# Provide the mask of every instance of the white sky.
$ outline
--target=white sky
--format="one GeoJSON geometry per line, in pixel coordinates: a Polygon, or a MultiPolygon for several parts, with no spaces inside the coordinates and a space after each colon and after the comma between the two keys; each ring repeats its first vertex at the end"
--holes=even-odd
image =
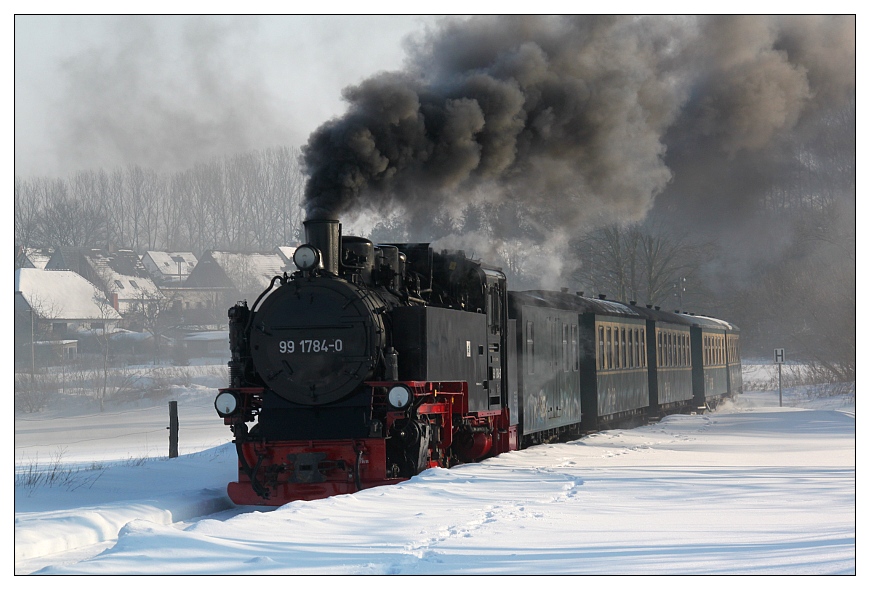
{"type": "MultiPolygon", "coordinates": [[[[124,154],[96,153],[71,157],[60,141],[70,123],[69,112],[87,110],[86,101],[69,95],[69,79],[61,66],[66,60],[88,56],[97,59],[139,47],[143,54],[134,59],[135,65],[151,72],[138,80],[146,87],[136,89],[138,95],[124,95],[130,103],[112,105],[134,117],[151,106],[146,91],[173,79],[173,73],[189,76],[191,69],[181,48],[181,30],[192,21],[212,20],[234,32],[215,43],[224,50],[216,57],[227,88],[248,79],[257,81],[251,92],[264,102],[257,106],[252,96],[239,105],[254,110],[267,103],[275,120],[264,126],[267,131],[259,141],[249,136],[237,144],[238,152],[281,145],[302,146],[315,127],[344,111],[340,90],[379,71],[400,69],[404,55],[402,39],[436,22],[439,17],[389,14],[410,8],[399,3],[369,3],[366,8],[382,15],[306,15],[176,16],[171,14],[201,7],[188,2],[159,2],[137,7],[135,3],[126,9],[170,14],[134,17],[141,22],[150,21],[158,37],[153,53],[146,47],[125,44],[136,37],[130,26],[117,26],[127,17],[98,15],[119,10],[117,5],[88,1],[76,4],[78,11],[98,13],[94,16],[39,14],[33,12],[64,12],[69,6],[56,2],[19,3],[18,12],[28,14],[14,17],[14,155],[15,173],[20,176],[47,175],[63,176],[76,170],[114,167],[131,163],[149,166],[149,161],[125,161],[124,154]]],[[[163,95],[195,111],[212,99],[219,105],[227,104],[227,89],[211,97],[199,94],[191,97],[170,88],[163,95]]],[[[543,12],[577,11],[574,4],[551,2],[533,7],[543,12]]],[[[728,6],[734,12],[764,12],[764,4],[739,2],[728,6]]],[[[857,10],[857,2],[836,2],[825,6],[832,13],[850,13],[857,10]]],[[[663,12],[678,13],[697,10],[697,6],[682,2],[667,2],[663,12]]],[[[311,7],[324,12],[354,8],[346,3],[326,2],[311,7]]],[[[443,2],[437,6],[445,14],[470,8],[467,3],[443,2]]],[[[627,13],[649,11],[649,6],[630,2],[619,7],[627,13]]],[[[208,5],[217,12],[238,12],[239,5],[208,5]]],[[[818,6],[800,2],[790,5],[790,12],[800,13],[802,3],[815,13],[818,6]]],[[[272,4],[257,2],[244,4],[253,9],[275,10],[272,4]]],[[[230,147],[232,138],[224,137],[230,147]]]]}
{"type": "MultiPolygon", "coordinates": [[[[179,53],[181,30],[192,21],[207,19],[236,31],[237,35],[214,42],[228,51],[221,56],[229,84],[240,76],[256,76],[260,83],[264,101],[270,101],[280,118],[281,133],[269,138],[268,144],[243,146],[245,150],[269,147],[283,137],[285,145],[302,146],[316,126],[343,112],[341,89],[381,70],[400,69],[404,55],[400,41],[409,33],[422,30],[431,17],[411,16],[296,16],[228,16],[216,17],[190,16],[135,17],[150,22],[158,37],[154,54],[138,56],[136,63],[163,70],[162,78],[152,71],[153,78],[164,80],[180,70],[186,76],[191,68],[179,53]]],[[[15,17],[15,172],[21,176],[67,174],[71,165],[58,144],[54,129],[63,129],[68,123],[61,110],[67,98],[62,65],[65,60],[82,56],[113,55],[129,41],[124,35],[136,33],[123,24],[125,16],[92,16],[25,15],[15,17]]],[[[132,114],[145,98],[132,95],[130,109],[132,114]]],[[[92,167],[116,165],[108,160],[94,160],[92,167]]],[[[75,162],[72,170],[81,169],[81,163],[75,162]]]]}

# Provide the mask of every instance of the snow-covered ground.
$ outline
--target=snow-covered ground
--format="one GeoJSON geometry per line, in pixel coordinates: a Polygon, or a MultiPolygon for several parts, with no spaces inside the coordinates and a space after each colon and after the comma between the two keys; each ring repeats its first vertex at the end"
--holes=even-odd
{"type": "MultiPolygon", "coordinates": [[[[780,409],[778,390],[750,392],[712,414],[669,417],[649,427],[602,432],[571,443],[545,445],[450,469],[431,469],[405,483],[312,502],[295,502],[276,509],[232,506],[225,494],[226,483],[236,477],[236,459],[228,430],[213,412],[213,391],[205,382],[178,389],[181,457],[166,460],[168,411],[165,400],[150,407],[121,408],[99,415],[62,416],[26,415],[16,418],[15,574],[570,574],[855,574],[856,566],[855,396],[819,395],[818,388],[788,387],[780,409]],[[52,485],[23,483],[52,468],[56,477],[52,485]]],[[[750,384],[765,369],[746,368],[750,384]]]]}

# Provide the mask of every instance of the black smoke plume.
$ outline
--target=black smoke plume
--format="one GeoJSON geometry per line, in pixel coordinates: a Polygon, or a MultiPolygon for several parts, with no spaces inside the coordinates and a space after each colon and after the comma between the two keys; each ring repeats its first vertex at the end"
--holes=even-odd
{"type": "Polygon", "coordinates": [[[310,178],[306,190],[307,217],[336,217],[350,213],[399,209],[424,223],[435,211],[459,212],[465,203],[519,201],[532,210],[558,212],[557,229],[568,230],[584,224],[642,219],[664,192],[702,217],[703,211],[738,211],[759,196],[783,167],[768,171],[760,164],[780,157],[783,138],[811,127],[811,121],[855,99],[855,17],[641,17],[623,16],[447,18],[409,45],[406,70],[381,73],[343,91],[348,113],[317,128],[302,152],[310,178]]]}

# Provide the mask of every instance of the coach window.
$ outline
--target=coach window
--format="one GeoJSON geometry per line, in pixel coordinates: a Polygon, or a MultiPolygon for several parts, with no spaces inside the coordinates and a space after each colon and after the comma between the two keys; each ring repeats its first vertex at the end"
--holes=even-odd
{"type": "Polygon", "coordinates": [[[618,369],[620,365],[619,364],[619,329],[613,326],[612,331],[611,347],[612,353],[611,360],[612,358],[612,363],[610,368],[618,369]]]}
{"type": "Polygon", "coordinates": [[[604,366],[604,326],[598,326],[598,368],[603,370],[604,366]]]}
{"type": "Polygon", "coordinates": [[[662,367],[662,334],[660,331],[656,331],[656,363],[658,367],[662,367]]]}
{"type": "Polygon", "coordinates": [[[578,334],[578,326],[573,324],[571,326],[571,345],[573,364],[573,371],[579,371],[579,365],[580,361],[579,357],[578,334]]]}
{"type": "Polygon", "coordinates": [[[647,355],[645,339],[645,329],[641,328],[640,332],[641,342],[641,367],[647,367],[647,355]]]}
{"type": "Polygon", "coordinates": [[[617,328],[616,334],[618,355],[618,368],[626,368],[625,355],[625,328],[617,328]]]}
{"type": "Polygon", "coordinates": [[[613,369],[618,367],[618,329],[614,327],[612,328],[608,328],[608,346],[609,350],[608,359],[608,368],[613,369]]]}
{"type": "Polygon", "coordinates": [[[640,365],[641,367],[645,366],[646,358],[645,335],[644,329],[642,327],[639,332],[640,342],[640,365]]]}
{"type": "Polygon", "coordinates": [[[618,369],[620,365],[619,360],[619,327],[613,327],[612,330],[612,367],[610,368],[618,369]]]}
{"type": "Polygon", "coordinates": [[[532,321],[526,321],[526,342],[527,364],[527,370],[528,374],[535,374],[535,360],[534,331],[534,325],[532,321]]]}
{"type": "Polygon", "coordinates": [[[607,364],[607,369],[612,369],[614,365],[613,364],[613,350],[612,329],[609,325],[606,328],[606,336],[607,344],[606,342],[607,364]]]}
{"type": "Polygon", "coordinates": [[[569,370],[568,338],[568,325],[562,322],[562,366],[563,372],[568,372],[569,370]]]}
{"type": "Polygon", "coordinates": [[[632,330],[633,345],[634,361],[634,366],[637,368],[641,367],[641,359],[640,336],[640,330],[636,328],[632,330]]]}
{"type": "Polygon", "coordinates": [[[636,359],[635,363],[638,368],[643,367],[643,349],[641,345],[641,329],[634,329],[635,339],[635,351],[636,359]]]}

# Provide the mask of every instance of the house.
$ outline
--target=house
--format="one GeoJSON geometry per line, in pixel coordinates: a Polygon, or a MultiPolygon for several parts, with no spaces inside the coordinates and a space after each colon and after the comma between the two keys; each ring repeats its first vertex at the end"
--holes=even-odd
{"type": "MultiPolygon", "coordinates": [[[[273,278],[295,269],[284,260],[277,252],[265,253],[234,253],[218,251],[208,251],[201,258],[185,282],[183,288],[173,289],[172,293],[183,300],[183,312],[186,318],[202,315],[208,318],[208,323],[227,323],[227,309],[241,300],[247,300],[251,305],[269,285],[273,278]]],[[[169,289],[164,289],[164,293],[169,293],[169,289]]]]}
{"type": "Polygon", "coordinates": [[[225,330],[221,331],[212,331],[196,333],[185,336],[183,341],[188,357],[199,358],[215,358],[229,360],[230,355],[229,340],[229,332],[225,330]]]}
{"type": "Polygon", "coordinates": [[[54,249],[46,248],[27,248],[19,247],[16,251],[15,268],[33,268],[44,269],[51,257],[54,249]]]}
{"type": "Polygon", "coordinates": [[[71,248],[57,248],[45,266],[46,270],[70,270],[80,275],[101,289],[119,313],[126,315],[137,311],[143,303],[163,299],[162,295],[137,254],[131,250],[122,250],[112,253],[99,249],[71,248]]]}
{"type": "Polygon", "coordinates": [[[71,350],[70,337],[88,331],[113,332],[122,318],[97,287],[75,272],[64,270],[45,270],[29,268],[15,269],[14,333],[16,347],[16,360],[32,362],[35,348],[47,348],[63,350],[64,358],[75,357],[75,352],[71,350]],[[50,345],[46,342],[59,343],[50,345]]]}
{"type": "Polygon", "coordinates": [[[143,265],[157,285],[162,286],[166,285],[179,286],[185,281],[197,264],[197,257],[191,252],[177,252],[147,251],[141,258],[143,265]]]}

